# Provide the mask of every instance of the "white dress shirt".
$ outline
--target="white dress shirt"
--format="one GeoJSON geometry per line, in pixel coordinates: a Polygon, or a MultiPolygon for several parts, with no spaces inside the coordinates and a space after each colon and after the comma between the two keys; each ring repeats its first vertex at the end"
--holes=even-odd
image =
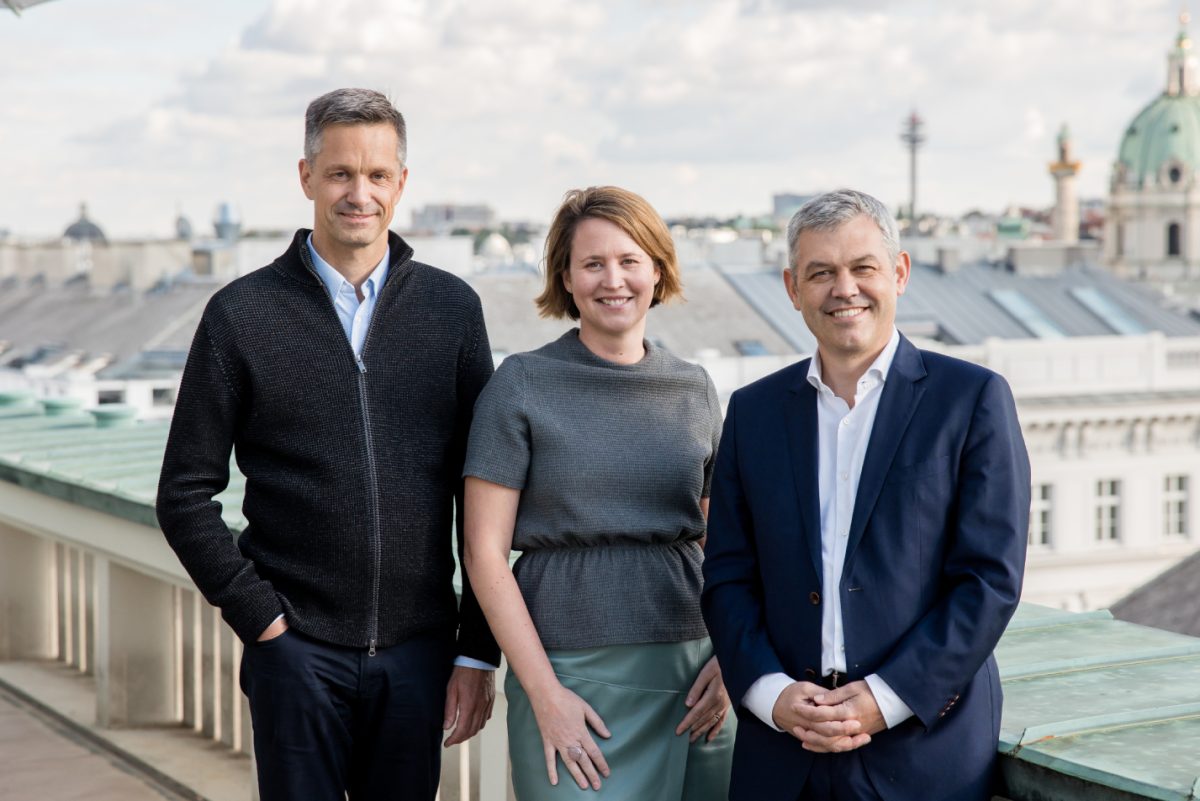
{"type": "MultiPolygon", "coordinates": [[[[884,384],[899,343],[899,333],[894,329],[891,339],[877,358],[858,381],[853,409],[823,382],[820,356],[814,353],[806,379],[816,388],[818,397],[818,478],[820,513],[823,597],[821,643],[821,675],[847,672],[840,587],[849,533],[860,476],[884,384]]],[[[773,708],[780,695],[795,679],[782,672],[762,676],[749,688],[741,703],[768,725],[780,732],[773,720],[773,708]]],[[[878,675],[871,674],[865,677],[889,729],[914,714],[878,675]]]]}

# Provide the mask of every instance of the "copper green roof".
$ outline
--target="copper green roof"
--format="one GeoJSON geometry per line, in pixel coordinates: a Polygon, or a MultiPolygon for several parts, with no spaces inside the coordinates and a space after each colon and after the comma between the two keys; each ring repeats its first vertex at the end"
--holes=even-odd
{"type": "Polygon", "coordinates": [[[1180,179],[1186,182],[1193,170],[1200,166],[1200,97],[1187,95],[1171,95],[1164,93],[1145,107],[1130,124],[1121,141],[1118,157],[1118,171],[1122,185],[1134,188],[1140,188],[1161,182],[1165,185],[1171,185],[1166,174],[1174,164],[1180,168],[1180,179]]]}
{"type": "Polygon", "coordinates": [[[1200,639],[1115,620],[1105,611],[1077,615],[1023,603],[997,649],[1005,698],[1000,747],[1009,799],[1086,799],[1098,801],[1139,798],[1187,801],[1200,796],[1200,639]]]}
{"type": "MultiPolygon", "coordinates": [[[[107,427],[103,418],[123,417],[128,410],[119,408],[78,411],[46,415],[41,403],[16,401],[0,394],[0,479],[147,526],[157,527],[154,504],[168,428],[167,422],[137,422],[107,427]]],[[[230,486],[216,498],[223,506],[223,519],[236,532],[247,525],[241,511],[244,479],[231,462],[230,486]]]]}

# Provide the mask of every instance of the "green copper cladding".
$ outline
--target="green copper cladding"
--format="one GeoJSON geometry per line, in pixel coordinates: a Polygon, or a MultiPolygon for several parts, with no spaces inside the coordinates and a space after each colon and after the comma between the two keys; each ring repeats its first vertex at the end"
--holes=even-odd
{"type": "MultiPolygon", "coordinates": [[[[0,407],[0,480],[141,524],[158,526],[153,508],[168,428],[167,421],[137,422],[134,409],[114,404],[66,415],[43,414],[41,406],[32,402],[9,412],[0,407]]],[[[247,526],[241,510],[244,479],[231,460],[230,486],[216,498],[222,503],[224,520],[237,533],[247,526]]]]}
{"type": "Polygon", "coordinates": [[[1109,800],[1143,798],[1185,801],[1192,799],[1200,768],[1200,639],[1113,620],[1106,612],[1073,615],[1024,603],[997,648],[1005,699],[1000,748],[1009,797],[1017,801],[1109,800]]]}
{"type": "Polygon", "coordinates": [[[1171,186],[1171,167],[1178,166],[1180,170],[1178,181],[1189,182],[1192,172],[1200,166],[1200,96],[1182,95],[1171,95],[1164,93],[1149,104],[1133,119],[1123,136],[1119,150],[1117,168],[1119,185],[1132,188],[1142,188],[1160,183],[1164,186],[1171,186]]]}
{"type": "Polygon", "coordinates": [[[1200,67],[1188,29],[1190,16],[1185,9],[1179,16],[1180,27],[1173,46],[1167,54],[1167,78],[1165,91],[1140,111],[1127,128],[1121,142],[1112,177],[1112,190],[1128,189],[1135,191],[1160,187],[1177,191],[1191,188],[1193,175],[1200,164],[1200,67]]]}

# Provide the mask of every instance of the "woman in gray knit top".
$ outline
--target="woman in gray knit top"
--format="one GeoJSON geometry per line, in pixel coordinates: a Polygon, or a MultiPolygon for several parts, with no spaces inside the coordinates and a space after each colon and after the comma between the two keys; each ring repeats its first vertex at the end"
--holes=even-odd
{"type": "Polygon", "coordinates": [[[568,192],[546,239],[546,286],[537,303],[543,316],[578,319],[581,326],[539,349],[505,359],[477,402],[466,462],[466,566],[479,601],[511,667],[506,686],[512,778],[519,801],[568,797],[590,788],[605,797],[643,801],[716,801],[727,797],[733,722],[727,723],[729,702],[700,612],[701,566],[711,474],[720,430],[719,402],[706,371],[644,341],[647,309],[681,293],[673,242],[663,220],[643,198],[613,186],[568,192]],[[510,550],[523,552],[510,571],[510,550]]]}

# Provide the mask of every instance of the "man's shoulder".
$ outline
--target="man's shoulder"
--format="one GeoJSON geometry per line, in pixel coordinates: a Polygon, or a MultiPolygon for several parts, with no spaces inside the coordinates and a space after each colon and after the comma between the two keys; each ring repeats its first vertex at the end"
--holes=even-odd
{"type": "Polygon", "coordinates": [[[771,373],[748,384],[735,391],[734,396],[749,399],[766,399],[788,392],[805,383],[811,357],[807,357],[771,373]]]}
{"type": "MultiPolygon", "coordinates": [[[[248,304],[256,305],[260,311],[264,293],[276,293],[299,285],[293,280],[289,280],[287,266],[290,261],[298,259],[297,248],[307,234],[307,229],[300,229],[285,251],[271,262],[229,282],[216,291],[209,300],[209,310],[230,309],[237,310],[248,304]]],[[[315,274],[312,279],[313,284],[320,284],[315,274]]]]}
{"type": "Polygon", "coordinates": [[[997,378],[1003,379],[999,374],[989,368],[979,364],[932,350],[916,349],[925,370],[929,377],[939,382],[960,386],[976,386],[997,378]]]}
{"type": "Polygon", "coordinates": [[[274,263],[252,271],[229,282],[216,291],[209,299],[205,312],[206,317],[221,314],[229,314],[238,315],[249,312],[262,313],[264,296],[277,296],[288,289],[290,283],[282,279],[274,263]]]}
{"type": "Polygon", "coordinates": [[[433,291],[450,299],[457,299],[472,302],[478,302],[479,298],[477,292],[469,283],[459,276],[429,264],[415,260],[411,260],[408,266],[413,280],[433,291]]]}

